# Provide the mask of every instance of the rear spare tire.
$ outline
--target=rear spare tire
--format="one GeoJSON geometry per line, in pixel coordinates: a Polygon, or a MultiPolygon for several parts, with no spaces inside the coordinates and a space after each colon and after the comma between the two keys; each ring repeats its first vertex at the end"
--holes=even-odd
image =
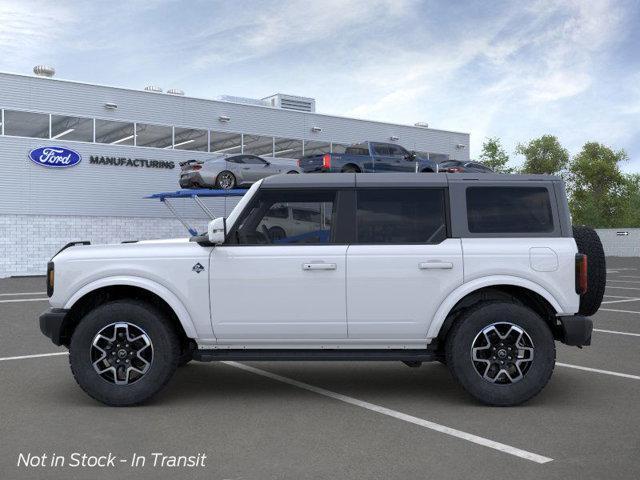
{"type": "Polygon", "coordinates": [[[587,256],[587,290],[585,294],[581,295],[580,300],[579,314],[586,316],[593,316],[598,310],[602,302],[606,284],[606,259],[601,241],[594,229],[586,226],[573,226],[573,234],[579,252],[587,256]]]}

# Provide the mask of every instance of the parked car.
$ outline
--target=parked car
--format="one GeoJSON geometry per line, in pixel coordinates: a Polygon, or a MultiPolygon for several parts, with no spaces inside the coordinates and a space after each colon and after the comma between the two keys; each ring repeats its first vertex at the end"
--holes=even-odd
{"type": "Polygon", "coordinates": [[[238,187],[250,186],[257,181],[272,175],[285,173],[292,174],[299,174],[302,170],[291,161],[271,158],[267,159],[254,155],[243,154],[239,155],[222,155],[206,160],[191,160],[180,163],[181,169],[179,184],[181,188],[208,188],[231,189],[238,187]]]}
{"type": "Polygon", "coordinates": [[[539,393],[553,373],[556,352],[554,340],[573,346],[590,345],[593,316],[601,304],[607,277],[602,245],[593,228],[572,227],[563,183],[560,177],[470,174],[402,175],[331,174],[312,179],[280,174],[254,183],[228,217],[211,220],[207,235],[172,241],[102,245],[70,244],[52,258],[47,267],[47,292],[51,309],[40,316],[40,330],[56,344],[70,348],[70,367],[77,382],[90,396],[108,405],[132,405],[145,401],[165,386],[179,365],[191,361],[252,360],[394,360],[415,367],[426,361],[442,361],[468,393],[485,404],[506,406],[522,403],[539,393]],[[283,246],[269,234],[275,211],[288,218],[295,209],[311,211],[294,240],[283,246]]]}
{"type": "Polygon", "coordinates": [[[299,166],[305,173],[331,172],[374,173],[427,172],[432,173],[438,171],[438,164],[434,161],[410,151],[397,144],[373,142],[365,142],[347,147],[344,154],[328,153],[306,156],[297,161],[299,166]]]}
{"type": "Polygon", "coordinates": [[[439,171],[447,173],[493,173],[493,170],[479,162],[472,161],[450,160],[445,160],[439,163],[439,171]]]}

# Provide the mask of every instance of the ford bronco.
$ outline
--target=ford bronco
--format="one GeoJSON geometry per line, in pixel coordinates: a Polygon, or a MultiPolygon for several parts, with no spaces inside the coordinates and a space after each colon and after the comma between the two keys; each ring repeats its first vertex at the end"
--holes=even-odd
{"type": "Polygon", "coordinates": [[[40,329],[57,345],[69,347],[71,372],[82,389],[95,399],[112,406],[136,405],[150,398],[168,382],[179,365],[192,361],[242,360],[282,360],[399,361],[413,367],[427,361],[441,361],[469,394],[487,405],[517,405],[533,397],[547,384],[555,365],[555,341],[579,347],[591,344],[592,316],[602,301],[606,273],[603,249],[596,232],[587,227],[572,227],[563,182],[558,177],[484,174],[379,174],[340,173],[323,175],[277,175],[255,182],[227,217],[211,220],[207,234],[184,239],[104,245],[73,244],[55,255],[48,265],[47,286],[51,309],[40,316],[40,329]],[[305,221],[293,226],[297,216],[279,214],[297,209],[305,212],[305,221]],[[274,235],[273,218],[277,217],[282,231],[274,235]]]}

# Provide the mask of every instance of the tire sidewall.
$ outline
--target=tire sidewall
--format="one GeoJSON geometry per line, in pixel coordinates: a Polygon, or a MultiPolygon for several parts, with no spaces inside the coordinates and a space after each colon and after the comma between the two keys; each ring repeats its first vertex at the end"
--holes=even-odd
{"type": "Polygon", "coordinates": [[[542,318],[530,309],[522,305],[499,302],[493,302],[481,306],[462,316],[453,332],[448,338],[446,355],[447,363],[453,375],[472,396],[484,403],[497,406],[517,405],[535,396],[548,382],[555,364],[555,344],[551,331],[542,318]],[[511,384],[494,384],[485,380],[476,370],[472,361],[471,348],[476,337],[485,327],[498,322],[509,322],[524,329],[532,340],[534,348],[534,356],[532,364],[521,380],[511,384]]]}
{"type": "Polygon", "coordinates": [[[177,366],[179,358],[179,345],[176,334],[168,324],[161,313],[149,306],[136,302],[118,301],[99,306],[87,314],[80,322],[71,339],[69,360],[73,374],[80,386],[92,397],[104,403],[117,406],[132,405],[145,401],[162,388],[171,377],[177,366]],[[121,321],[130,323],[144,330],[149,337],[153,346],[153,358],[151,366],[141,379],[127,385],[116,385],[101,377],[93,367],[91,359],[91,346],[96,334],[109,324],[121,321]]]}

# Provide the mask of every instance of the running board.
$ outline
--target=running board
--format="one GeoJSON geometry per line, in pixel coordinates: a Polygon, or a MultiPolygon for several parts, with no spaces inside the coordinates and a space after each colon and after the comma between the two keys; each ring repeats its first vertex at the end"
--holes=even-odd
{"type": "Polygon", "coordinates": [[[416,350],[404,349],[375,350],[355,349],[350,350],[342,349],[317,349],[313,350],[295,349],[200,349],[193,351],[193,359],[197,361],[222,361],[226,360],[249,361],[391,361],[414,362],[426,362],[439,360],[441,355],[431,350],[423,349],[416,350]]]}

